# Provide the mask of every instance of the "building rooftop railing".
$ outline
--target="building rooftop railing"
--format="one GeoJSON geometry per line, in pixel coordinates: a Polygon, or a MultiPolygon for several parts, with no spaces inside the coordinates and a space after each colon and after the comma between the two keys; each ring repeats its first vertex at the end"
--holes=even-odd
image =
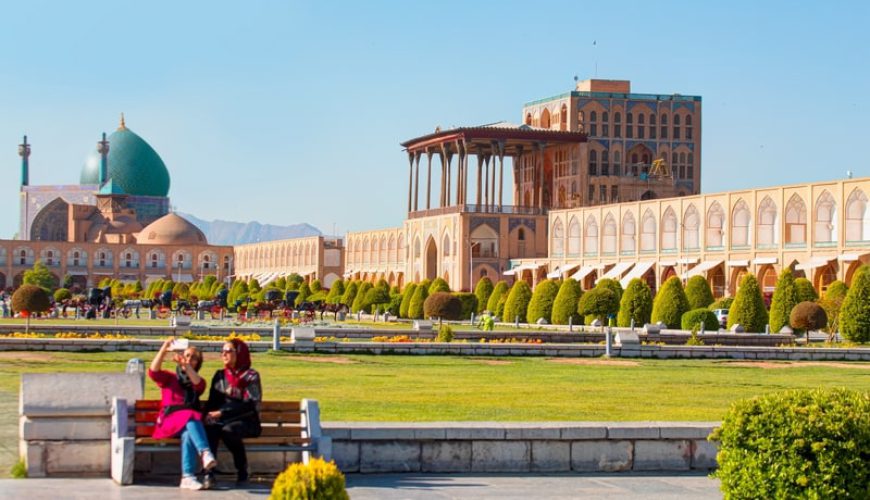
{"type": "Polygon", "coordinates": [[[546,215],[549,211],[543,208],[507,205],[494,206],[490,205],[467,204],[463,205],[456,205],[425,210],[412,211],[408,213],[408,218],[412,219],[458,213],[500,214],[523,215],[546,215]]]}

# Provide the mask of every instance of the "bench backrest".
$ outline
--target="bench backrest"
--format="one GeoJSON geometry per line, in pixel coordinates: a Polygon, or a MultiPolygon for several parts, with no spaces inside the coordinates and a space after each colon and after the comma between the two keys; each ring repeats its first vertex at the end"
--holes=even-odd
{"type": "MultiPolygon", "coordinates": [[[[309,437],[302,434],[305,429],[305,413],[300,402],[296,401],[263,401],[260,406],[260,417],[262,429],[261,437],[309,437]]],[[[160,407],[160,400],[137,400],[134,407],[135,437],[149,437],[153,434],[160,407]]]]}

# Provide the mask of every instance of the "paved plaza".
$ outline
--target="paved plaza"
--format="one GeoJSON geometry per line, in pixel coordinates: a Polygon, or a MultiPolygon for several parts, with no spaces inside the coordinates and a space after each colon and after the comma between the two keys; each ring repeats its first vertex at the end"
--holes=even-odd
{"type": "MultiPolygon", "coordinates": [[[[465,474],[451,475],[429,474],[373,474],[369,475],[349,474],[347,478],[348,491],[352,500],[509,499],[701,499],[722,499],[718,482],[702,474],[596,474],[574,475],[489,475],[465,474]]],[[[201,495],[210,499],[266,499],[269,493],[271,482],[254,483],[243,489],[222,489],[204,492],[182,491],[173,483],[152,483],[118,487],[110,479],[52,479],[0,480],[0,498],[36,500],[63,498],[67,499],[136,500],[159,498],[166,500],[194,498],[201,495]]]]}

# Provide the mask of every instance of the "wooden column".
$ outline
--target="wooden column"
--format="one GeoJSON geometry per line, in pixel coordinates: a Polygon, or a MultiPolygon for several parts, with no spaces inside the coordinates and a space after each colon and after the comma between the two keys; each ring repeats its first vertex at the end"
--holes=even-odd
{"type": "Polygon", "coordinates": [[[409,166],[409,174],[408,197],[408,207],[407,211],[411,213],[412,203],[412,188],[414,179],[413,170],[413,163],[414,154],[410,151],[408,152],[409,166]]]}
{"type": "Polygon", "coordinates": [[[482,166],[484,158],[479,149],[478,148],[477,155],[478,162],[477,175],[477,187],[476,204],[479,206],[481,203],[482,190],[481,188],[482,166]]]}
{"type": "Polygon", "coordinates": [[[418,209],[419,191],[419,169],[420,155],[421,155],[418,151],[414,156],[415,167],[414,186],[414,202],[413,204],[415,213],[418,209]]]}
{"type": "Polygon", "coordinates": [[[428,169],[427,174],[427,181],[426,204],[426,208],[428,211],[431,207],[430,201],[431,195],[431,188],[432,166],[432,152],[427,148],[426,154],[427,154],[428,169]]]}
{"type": "Polygon", "coordinates": [[[487,206],[489,205],[489,191],[490,191],[488,179],[489,179],[489,164],[491,156],[486,154],[484,157],[484,205],[487,206]]]}

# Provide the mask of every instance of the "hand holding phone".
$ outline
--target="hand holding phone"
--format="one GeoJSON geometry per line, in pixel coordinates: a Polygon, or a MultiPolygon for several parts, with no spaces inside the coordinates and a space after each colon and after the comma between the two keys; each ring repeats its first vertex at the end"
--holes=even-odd
{"type": "Polygon", "coordinates": [[[170,350],[175,351],[182,351],[186,350],[189,346],[189,339],[185,338],[175,338],[170,345],[170,350]]]}

